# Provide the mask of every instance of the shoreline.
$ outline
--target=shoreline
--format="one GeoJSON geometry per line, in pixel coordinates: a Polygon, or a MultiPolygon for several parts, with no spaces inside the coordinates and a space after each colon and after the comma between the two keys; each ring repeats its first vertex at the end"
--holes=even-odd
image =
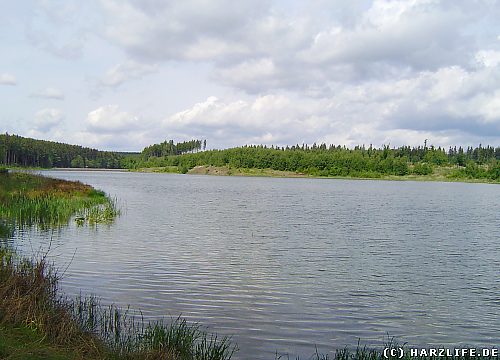
{"type": "MultiPolygon", "coordinates": [[[[500,185],[500,181],[494,181],[484,178],[451,178],[442,173],[443,169],[448,170],[451,168],[440,168],[437,173],[429,175],[415,175],[413,174],[400,176],[396,175],[382,175],[378,177],[333,176],[323,176],[311,175],[299,172],[275,170],[269,168],[265,169],[253,168],[240,168],[220,167],[203,165],[201,166],[196,166],[185,173],[187,175],[233,176],[240,177],[261,177],[284,178],[321,179],[344,180],[360,180],[383,181],[404,181],[427,182],[460,183],[470,183],[500,185]]],[[[177,166],[168,166],[166,167],[156,167],[132,169],[81,168],[16,168],[11,168],[11,170],[18,171],[62,171],[79,172],[77,171],[90,172],[94,171],[101,172],[108,172],[125,173],[129,172],[148,173],[160,173],[183,174],[177,166]]]]}
{"type": "MultiPolygon", "coordinates": [[[[473,183],[498,185],[500,182],[487,179],[461,178],[449,178],[442,174],[424,175],[406,175],[402,176],[392,175],[382,175],[379,177],[364,177],[342,176],[320,176],[310,175],[302,173],[289,171],[283,171],[270,169],[246,168],[235,168],[208,166],[204,165],[202,166],[196,166],[188,171],[187,175],[233,176],[246,177],[261,177],[284,178],[324,179],[343,180],[402,181],[431,182],[462,183],[473,183]]],[[[158,167],[148,168],[130,169],[127,171],[146,173],[170,173],[181,174],[175,166],[158,167]]]]}
{"type": "Polygon", "coordinates": [[[105,172],[103,171],[116,172],[129,172],[129,169],[117,169],[99,168],[50,168],[46,169],[39,169],[37,170],[50,171],[100,171],[105,172]]]}

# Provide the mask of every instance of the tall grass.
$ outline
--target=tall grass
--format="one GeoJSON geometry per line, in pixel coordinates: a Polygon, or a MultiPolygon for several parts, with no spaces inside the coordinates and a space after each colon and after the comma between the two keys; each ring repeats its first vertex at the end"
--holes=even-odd
{"type": "Polygon", "coordinates": [[[142,316],[136,316],[129,309],[123,310],[113,305],[103,306],[96,297],[80,297],[74,300],[70,300],[60,295],[58,289],[58,277],[53,267],[47,264],[44,258],[37,260],[22,258],[5,248],[0,248],[0,323],[20,324],[40,333],[48,340],[55,344],[76,349],[83,357],[103,359],[126,359],[221,360],[230,359],[236,349],[227,337],[219,338],[215,335],[210,335],[201,329],[199,325],[187,323],[184,319],[178,318],[169,322],[163,321],[145,322],[142,316]]]}
{"type": "Polygon", "coordinates": [[[0,248],[0,322],[16,325],[23,325],[42,334],[49,341],[60,345],[69,346],[95,356],[100,348],[99,341],[80,330],[76,322],[72,321],[71,314],[71,306],[58,295],[57,286],[57,276],[53,268],[47,265],[44,259],[36,262],[26,258],[20,258],[13,252],[5,248],[0,248]]]}
{"type": "Polygon", "coordinates": [[[106,196],[102,191],[98,191],[87,185],[81,183],[49,178],[43,176],[24,173],[0,173],[0,219],[4,224],[9,223],[17,226],[34,225],[45,227],[64,225],[76,214],[75,220],[79,223],[90,222],[88,223],[111,222],[119,213],[115,201],[106,196]]]}
{"type": "Polygon", "coordinates": [[[185,319],[179,317],[168,322],[164,320],[145,322],[141,314],[135,314],[129,309],[124,310],[112,305],[106,307],[101,305],[96,297],[79,297],[73,304],[74,315],[82,329],[97,335],[112,352],[122,357],[135,359],[145,357],[183,359],[198,359],[202,360],[219,359],[230,359],[236,349],[228,337],[219,338],[215,335],[210,335],[201,329],[200,325],[188,323],[185,319]]]}

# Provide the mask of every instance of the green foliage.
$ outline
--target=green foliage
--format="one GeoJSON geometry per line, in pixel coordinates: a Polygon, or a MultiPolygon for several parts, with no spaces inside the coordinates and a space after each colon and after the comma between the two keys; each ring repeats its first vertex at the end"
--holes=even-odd
{"type": "Polygon", "coordinates": [[[487,177],[492,180],[500,180],[500,161],[496,160],[492,160],[488,166],[487,177]]]}
{"type": "Polygon", "coordinates": [[[82,183],[48,178],[43,176],[24,173],[10,173],[8,174],[0,174],[0,221],[6,229],[13,226],[36,225],[44,227],[61,225],[65,224],[75,215],[79,223],[87,222],[91,223],[108,222],[112,221],[118,214],[115,202],[107,197],[104,193],[82,183]]]}
{"type": "Polygon", "coordinates": [[[163,142],[158,144],[154,144],[143,149],[142,153],[143,159],[147,159],[151,157],[158,157],[183,154],[183,153],[199,151],[206,148],[206,140],[193,140],[182,142],[175,144],[173,140],[167,140],[163,142]]]}
{"type": "Polygon", "coordinates": [[[471,160],[470,160],[466,162],[465,171],[465,175],[469,178],[473,179],[474,178],[485,178],[487,174],[486,170],[481,166],[471,160]]]}
{"type": "Polygon", "coordinates": [[[500,148],[487,147],[469,148],[465,151],[461,148],[450,148],[448,154],[443,148],[427,147],[421,147],[411,148],[407,146],[392,149],[387,146],[377,150],[371,146],[367,148],[358,146],[353,149],[349,149],[345,147],[322,144],[313,146],[303,145],[288,147],[246,146],[221,150],[212,150],[179,155],[157,156],[150,156],[135,160],[132,168],[158,168],[177,167],[179,172],[184,173],[196,166],[202,166],[223,167],[235,169],[266,169],[299,173],[315,176],[378,178],[385,176],[404,176],[410,174],[424,176],[433,174],[434,166],[450,166],[457,165],[465,161],[467,165],[462,172],[459,168],[450,172],[450,178],[498,179],[496,158],[500,158],[500,148]],[[479,163],[478,159],[491,161],[487,168],[479,163]]]}
{"type": "Polygon", "coordinates": [[[416,163],[413,167],[412,172],[413,174],[418,175],[429,175],[433,173],[433,168],[430,164],[426,163],[416,163]]]}
{"type": "Polygon", "coordinates": [[[426,151],[423,160],[427,163],[438,165],[443,165],[447,163],[448,163],[448,157],[444,150],[440,148],[436,150],[432,145],[431,148],[426,151]]]}
{"type": "Polygon", "coordinates": [[[44,168],[59,167],[94,168],[120,168],[124,155],[120,153],[100,151],[93,149],[75,145],[70,145],[56,142],[32,139],[14,135],[4,134],[0,134],[0,164],[11,166],[34,167],[40,167],[44,168]]]}
{"type": "Polygon", "coordinates": [[[81,155],[77,155],[74,159],[71,160],[71,167],[77,168],[81,168],[85,167],[85,162],[81,155]]]}

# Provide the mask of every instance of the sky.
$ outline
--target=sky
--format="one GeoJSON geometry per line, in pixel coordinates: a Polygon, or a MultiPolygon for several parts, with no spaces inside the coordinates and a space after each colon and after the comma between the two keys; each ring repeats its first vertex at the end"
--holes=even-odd
{"type": "Polygon", "coordinates": [[[427,142],[436,146],[500,145],[500,0],[353,0],[349,1],[331,0],[181,0],[26,0],[22,1],[3,1],[0,18],[0,132],[83,145],[105,150],[138,151],[148,145],[166,140],[207,139],[207,148],[225,148],[249,144],[284,145],[323,143],[349,146],[364,145],[417,146],[427,142]]]}

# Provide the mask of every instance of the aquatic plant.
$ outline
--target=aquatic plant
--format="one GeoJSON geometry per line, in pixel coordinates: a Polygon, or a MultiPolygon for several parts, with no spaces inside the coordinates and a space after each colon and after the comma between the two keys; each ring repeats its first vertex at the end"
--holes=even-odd
{"type": "Polygon", "coordinates": [[[91,223],[110,222],[119,214],[116,204],[116,200],[110,199],[104,192],[96,190],[89,186],[81,183],[49,178],[38,175],[23,173],[0,174],[0,218],[5,224],[9,223],[17,226],[32,225],[43,227],[55,226],[67,224],[70,219],[77,213],[75,220],[80,223],[87,222],[91,223]]]}

